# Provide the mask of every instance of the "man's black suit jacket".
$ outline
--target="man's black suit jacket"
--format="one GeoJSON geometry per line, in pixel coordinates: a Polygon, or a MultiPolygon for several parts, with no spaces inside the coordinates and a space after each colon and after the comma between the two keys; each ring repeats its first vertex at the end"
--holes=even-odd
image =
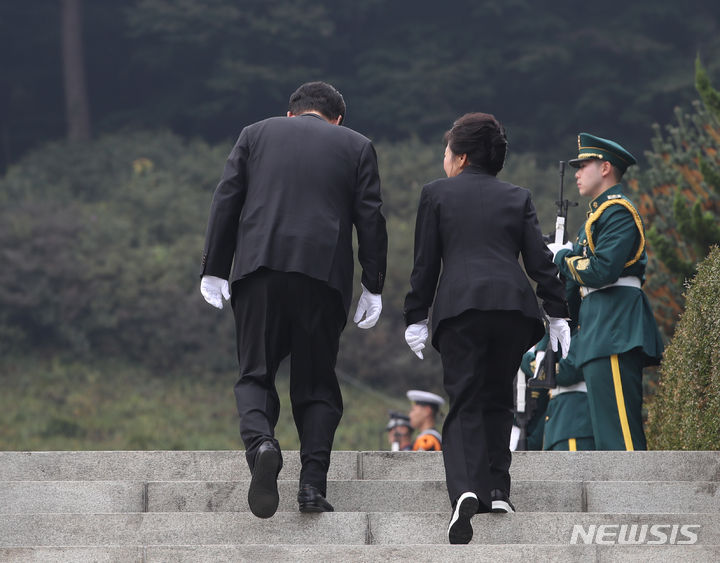
{"type": "Polygon", "coordinates": [[[340,292],[347,315],[352,297],[354,260],[352,248],[352,226],[357,229],[359,262],[362,268],[362,282],[371,293],[381,293],[386,271],[387,236],[385,220],[381,211],[382,202],[375,150],[367,138],[345,127],[334,125],[313,114],[305,114],[295,117],[272,117],[244,128],[228,158],[222,178],[213,197],[206,236],[202,274],[236,281],[263,267],[282,272],[299,272],[324,282],[340,292]]]}
{"type": "Polygon", "coordinates": [[[411,290],[406,297],[404,313],[408,325],[427,318],[429,309],[435,300],[432,317],[433,343],[436,347],[437,328],[443,320],[457,316],[469,309],[518,311],[535,322],[535,333],[529,347],[541,339],[545,331],[537,298],[518,260],[521,254],[527,274],[537,283],[537,295],[543,302],[543,307],[549,316],[565,318],[568,314],[563,285],[557,276],[557,269],[552,260],[552,253],[544,243],[529,190],[501,181],[476,166],[470,166],[457,176],[434,181],[424,186],[421,193],[415,232],[414,268],[411,277],[411,290]]]}

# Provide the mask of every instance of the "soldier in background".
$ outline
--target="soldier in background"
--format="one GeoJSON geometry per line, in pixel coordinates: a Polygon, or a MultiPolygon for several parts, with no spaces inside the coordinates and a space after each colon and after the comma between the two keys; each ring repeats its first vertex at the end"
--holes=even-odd
{"type": "Polygon", "coordinates": [[[524,354],[514,383],[515,393],[515,418],[511,434],[510,445],[511,451],[517,451],[542,450],[546,408],[548,403],[548,390],[543,388],[529,388],[527,382],[538,370],[542,363],[545,353],[545,349],[549,340],[547,334],[544,338],[524,354]]]}
{"type": "Polygon", "coordinates": [[[409,418],[412,428],[416,430],[418,434],[412,445],[412,451],[441,451],[442,438],[436,427],[439,409],[444,403],[444,399],[436,394],[424,391],[416,390],[411,390],[407,392],[408,399],[413,402],[409,414],[409,418]]]}
{"type": "Polygon", "coordinates": [[[567,357],[559,360],[555,378],[557,386],[550,391],[550,399],[546,409],[542,449],[547,450],[572,451],[595,450],[595,446],[586,385],[582,371],[576,365],[575,357],[577,342],[578,319],[581,301],[576,282],[572,280],[566,280],[566,295],[570,314],[571,342],[567,357]]]}
{"type": "Polygon", "coordinates": [[[587,386],[583,378],[582,371],[575,366],[573,349],[576,339],[572,339],[568,357],[560,360],[556,376],[557,387],[549,391],[550,397],[545,415],[544,431],[541,449],[567,451],[595,450],[592,425],[588,400],[587,386]]]}
{"type": "Polygon", "coordinates": [[[388,434],[388,440],[391,447],[391,451],[408,451],[412,450],[412,430],[409,417],[398,412],[390,411],[390,419],[386,427],[388,434]]]}

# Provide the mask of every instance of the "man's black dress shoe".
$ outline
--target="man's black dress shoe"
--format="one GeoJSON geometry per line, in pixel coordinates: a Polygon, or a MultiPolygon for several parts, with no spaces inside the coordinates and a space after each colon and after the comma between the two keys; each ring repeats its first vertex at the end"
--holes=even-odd
{"type": "Polygon", "coordinates": [[[278,507],[279,499],[277,484],[277,477],[282,465],[281,454],[275,445],[270,440],[261,444],[257,451],[248,493],[248,502],[251,512],[259,518],[269,518],[274,515],[278,507]]]}
{"type": "Polygon", "coordinates": [[[298,494],[298,500],[300,512],[308,513],[333,512],[334,510],[333,506],[328,502],[317,488],[308,484],[301,484],[298,494]]]}

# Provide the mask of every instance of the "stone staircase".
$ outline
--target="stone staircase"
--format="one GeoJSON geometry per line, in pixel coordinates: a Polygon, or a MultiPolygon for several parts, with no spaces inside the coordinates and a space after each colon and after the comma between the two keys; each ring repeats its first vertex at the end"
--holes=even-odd
{"type": "Polygon", "coordinates": [[[0,561],[100,561],[141,562],[292,561],[309,562],[340,561],[487,562],[510,561],[720,561],[720,452],[519,452],[514,454],[512,499],[519,511],[515,514],[483,514],[473,518],[475,534],[470,545],[450,546],[445,531],[450,516],[441,453],[334,451],[329,476],[328,499],[335,507],[335,513],[299,514],[296,501],[299,460],[298,452],[284,452],[285,465],[280,475],[280,507],[273,519],[256,519],[247,508],[247,492],[250,476],[242,452],[216,451],[111,451],[107,452],[0,452],[0,561]]]}

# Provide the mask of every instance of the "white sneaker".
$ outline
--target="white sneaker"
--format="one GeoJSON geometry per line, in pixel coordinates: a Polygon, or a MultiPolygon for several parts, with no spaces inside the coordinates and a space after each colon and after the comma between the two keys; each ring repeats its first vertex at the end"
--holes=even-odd
{"type": "Polygon", "coordinates": [[[479,505],[478,497],[472,492],[465,492],[458,498],[448,529],[449,544],[466,544],[471,541],[473,534],[473,529],[471,523],[471,519],[477,512],[479,505]]]}

